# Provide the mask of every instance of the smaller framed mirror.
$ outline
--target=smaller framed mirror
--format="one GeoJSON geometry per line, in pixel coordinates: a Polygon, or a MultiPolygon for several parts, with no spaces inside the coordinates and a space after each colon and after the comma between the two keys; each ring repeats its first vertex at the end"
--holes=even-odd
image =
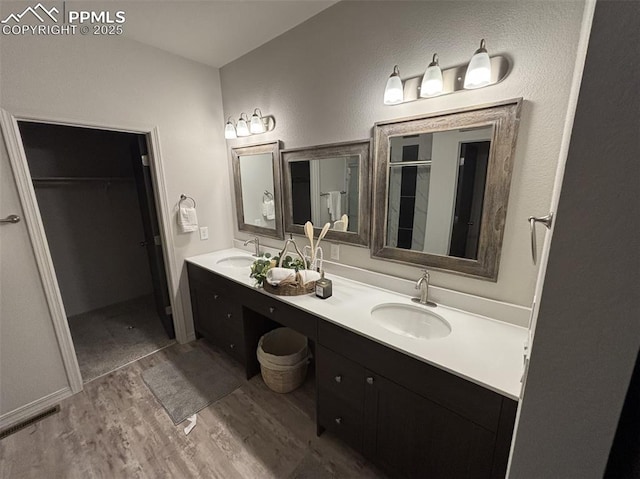
{"type": "Polygon", "coordinates": [[[370,177],[369,173],[371,140],[357,141],[285,150],[281,151],[283,174],[283,191],[285,231],[302,235],[304,224],[308,221],[313,222],[316,238],[327,221],[331,225],[325,239],[367,247],[369,243],[370,223],[369,219],[370,203],[370,177]]]}
{"type": "Polygon", "coordinates": [[[375,127],[375,165],[372,256],[400,262],[446,270],[493,281],[497,280],[521,105],[521,98],[491,105],[433,114],[429,116],[378,123],[375,127]]]}
{"type": "Polygon", "coordinates": [[[242,147],[232,149],[232,165],[233,169],[236,211],[238,230],[281,239],[284,237],[282,222],[281,195],[281,178],[279,154],[281,143],[278,141],[269,143],[242,147]]]}

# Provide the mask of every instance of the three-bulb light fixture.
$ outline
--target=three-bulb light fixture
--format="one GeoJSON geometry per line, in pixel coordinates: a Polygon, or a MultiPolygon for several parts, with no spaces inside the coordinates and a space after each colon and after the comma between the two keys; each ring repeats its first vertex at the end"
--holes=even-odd
{"type": "MultiPolygon", "coordinates": [[[[486,49],[485,39],[481,39],[480,48],[476,50],[467,67],[464,79],[464,89],[474,89],[483,87],[491,84],[491,60],[486,49]]],[[[443,73],[439,65],[438,53],[435,53],[423,76],[420,88],[420,97],[422,98],[438,96],[444,93],[443,73]]],[[[404,100],[404,88],[400,75],[399,68],[396,64],[392,73],[387,82],[384,94],[384,104],[391,105],[402,103],[404,100]]]]}
{"type": "Polygon", "coordinates": [[[229,117],[225,127],[225,139],[234,139],[240,137],[245,137],[266,132],[267,128],[264,123],[269,119],[262,116],[262,111],[258,108],[256,108],[250,120],[247,114],[243,112],[235,125],[230,117],[229,117]]]}

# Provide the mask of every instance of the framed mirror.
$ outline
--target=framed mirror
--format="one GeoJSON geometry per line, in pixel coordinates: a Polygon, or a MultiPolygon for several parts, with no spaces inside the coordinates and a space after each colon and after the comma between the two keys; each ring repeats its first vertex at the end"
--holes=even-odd
{"type": "Polygon", "coordinates": [[[280,148],[280,141],[231,149],[232,157],[237,223],[239,230],[280,239],[284,238],[282,222],[281,199],[281,178],[279,154],[280,148]]]}
{"type": "Polygon", "coordinates": [[[331,225],[325,239],[362,246],[369,245],[370,225],[369,217],[370,205],[370,140],[359,141],[285,150],[282,151],[284,213],[285,231],[298,234],[304,234],[303,225],[310,220],[314,226],[316,239],[325,223],[329,222],[331,225]]]}
{"type": "Polygon", "coordinates": [[[493,281],[497,279],[522,99],[517,99],[487,106],[436,114],[424,117],[384,122],[375,124],[374,193],[372,256],[410,264],[446,270],[493,281]]]}

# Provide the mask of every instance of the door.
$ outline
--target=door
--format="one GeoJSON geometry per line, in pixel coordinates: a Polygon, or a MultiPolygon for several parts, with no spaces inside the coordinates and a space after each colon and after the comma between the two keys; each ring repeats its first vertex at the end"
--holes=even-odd
{"type": "MultiPolygon", "coordinates": [[[[81,382],[77,366],[67,354],[69,371],[66,370],[61,349],[58,344],[58,334],[66,334],[67,341],[71,342],[68,331],[56,331],[48,304],[25,217],[26,208],[22,208],[18,195],[16,184],[4,144],[0,138],[0,219],[16,214],[21,220],[0,223],[0,428],[15,421],[12,411],[26,408],[34,414],[41,405],[42,400],[70,386],[80,389],[81,382]]],[[[3,127],[6,142],[13,145],[13,153],[17,156],[18,133],[13,121],[3,112],[3,127]]],[[[30,218],[32,226],[35,218],[30,218]]]]}
{"type": "Polygon", "coordinates": [[[170,338],[175,338],[175,333],[165,266],[163,255],[160,230],[150,169],[150,157],[145,136],[139,135],[132,140],[131,147],[132,160],[145,238],[140,245],[146,248],[150,266],[156,309],[163,326],[170,338]]]}
{"type": "Polygon", "coordinates": [[[491,478],[495,435],[465,418],[397,384],[367,370],[366,383],[364,425],[364,435],[365,453],[390,470],[397,472],[400,477],[437,479],[464,478],[491,478]]]}

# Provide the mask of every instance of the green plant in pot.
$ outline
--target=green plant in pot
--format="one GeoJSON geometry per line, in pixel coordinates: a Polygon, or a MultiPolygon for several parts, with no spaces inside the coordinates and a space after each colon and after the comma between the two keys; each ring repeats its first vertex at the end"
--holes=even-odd
{"type": "MultiPolygon", "coordinates": [[[[250,277],[256,280],[256,285],[261,286],[266,279],[268,270],[278,265],[280,260],[280,256],[271,257],[270,253],[265,253],[264,257],[256,259],[251,266],[251,272],[250,277]]],[[[306,266],[303,260],[298,258],[294,259],[288,255],[283,258],[282,264],[279,267],[291,269],[297,271],[306,269],[306,266]]]]}

